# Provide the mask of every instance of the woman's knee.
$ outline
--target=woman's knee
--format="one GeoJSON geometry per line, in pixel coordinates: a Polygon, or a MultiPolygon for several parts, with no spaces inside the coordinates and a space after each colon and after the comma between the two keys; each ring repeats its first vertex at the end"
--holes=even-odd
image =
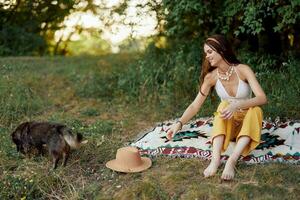
{"type": "Polygon", "coordinates": [[[225,135],[221,134],[220,135],[214,136],[211,141],[214,142],[215,141],[219,141],[223,142],[223,141],[225,137],[225,135]]]}
{"type": "Polygon", "coordinates": [[[239,141],[250,142],[251,141],[251,137],[247,135],[242,135],[238,137],[237,137],[236,141],[239,142],[239,141]]]}
{"type": "Polygon", "coordinates": [[[254,106],[254,107],[249,108],[248,112],[258,113],[262,113],[262,109],[258,106],[254,106]]]}

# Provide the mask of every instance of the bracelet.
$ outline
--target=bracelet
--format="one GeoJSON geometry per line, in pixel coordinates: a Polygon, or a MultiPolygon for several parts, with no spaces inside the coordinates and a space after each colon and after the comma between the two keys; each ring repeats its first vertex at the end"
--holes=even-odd
{"type": "Polygon", "coordinates": [[[178,130],[181,130],[183,126],[183,123],[179,120],[177,121],[176,122],[176,123],[180,123],[180,129],[178,130]]]}

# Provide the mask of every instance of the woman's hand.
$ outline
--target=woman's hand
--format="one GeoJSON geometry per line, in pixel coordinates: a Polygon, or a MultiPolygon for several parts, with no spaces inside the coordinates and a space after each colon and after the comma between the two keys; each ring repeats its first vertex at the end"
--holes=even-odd
{"type": "Polygon", "coordinates": [[[180,123],[179,122],[172,124],[173,125],[169,128],[171,129],[168,129],[167,134],[167,138],[168,140],[172,140],[173,136],[182,128],[180,123]]]}
{"type": "Polygon", "coordinates": [[[233,117],[234,112],[236,112],[239,108],[239,102],[231,102],[226,108],[221,111],[220,110],[221,116],[224,119],[229,119],[233,117]]]}

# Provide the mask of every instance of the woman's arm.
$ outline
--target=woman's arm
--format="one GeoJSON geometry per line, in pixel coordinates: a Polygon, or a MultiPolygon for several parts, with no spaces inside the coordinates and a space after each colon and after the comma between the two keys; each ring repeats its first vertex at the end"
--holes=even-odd
{"type": "Polygon", "coordinates": [[[255,96],[255,97],[252,98],[248,100],[242,101],[238,104],[239,109],[245,109],[251,107],[263,105],[267,103],[267,98],[261,86],[257,80],[254,73],[250,67],[246,65],[242,65],[241,68],[242,73],[245,77],[249,84],[255,96]]]}
{"type": "Polygon", "coordinates": [[[241,74],[245,77],[249,84],[255,96],[256,97],[254,97],[250,99],[236,102],[232,102],[229,106],[222,111],[221,112],[221,117],[225,119],[228,119],[232,117],[234,112],[239,109],[246,109],[251,107],[263,105],[267,103],[267,98],[264,92],[256,78],[254,73],[250,67],[246,65],[241,65],[239,69],[240,74],[241,74]]]}
{"type": "Polygon", "coordinates": [[[201,92],[200,91],[198,93],[196,97],[193,102],[189,105],[182,115],[179,120],[184,124],[188,122],[189,120],[195,116],[200,109],[204,102],[207,96],[203,96],[201,93],[202,92],[202,93],[206,95],[209,93],[209,89],[211,89],[207,87],[203,84],[201,87],[201,92]]]}
{"type": "Polygon", "coordinates": [[[173,124],[171,128],[168,130],[167,135],[168,139],[171,139],[174,134],[179,130],[181,129],[183,124],[187,123],[193,116],[195,116],[200,109],[210,91],[210,90],[213,85],[213,79],[211,74],[210,73],[205,76],[205,77],[202,85],[200,90],[197,95],[193,102],[189,105],[182,115],[177,123],[173,124]],[[200,93],[202,92],[203,94],[200,93]]]}

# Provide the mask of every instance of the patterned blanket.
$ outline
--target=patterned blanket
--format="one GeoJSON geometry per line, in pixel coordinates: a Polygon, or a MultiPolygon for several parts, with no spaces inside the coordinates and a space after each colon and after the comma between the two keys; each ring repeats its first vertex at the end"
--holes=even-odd
{"type": "MultiPolygon", "coordinates": [[[[182,130],[175,135],[172,141],[169,141],[166,137],[166,131],[174,121],[169,121],[159,124],[150,131],[144,133],[134,142],[131,145],[139,148],[141,155],[145,154],[150,156],[165,155],[177,157],[196,157],[204,159],[211,159],[211,154],[210,131],[212,127],[212,122],[213,118],[201,118],[183,126],[182,130]]],[[[240,160],[246,163],[281,162],[285,162],[299,164],[300,162],[300,121],[287,121],[283,122],[279,120],[272,121],[264,120],[263,124],[261,140],[261,144],[246,157],[241,157],[240,160]]],[[[230,155],[235,145],[235,142],[231,142],[227,150],[223,153],[221,158],[223,162],[228,159],[228,155],[230,155]]]]}

